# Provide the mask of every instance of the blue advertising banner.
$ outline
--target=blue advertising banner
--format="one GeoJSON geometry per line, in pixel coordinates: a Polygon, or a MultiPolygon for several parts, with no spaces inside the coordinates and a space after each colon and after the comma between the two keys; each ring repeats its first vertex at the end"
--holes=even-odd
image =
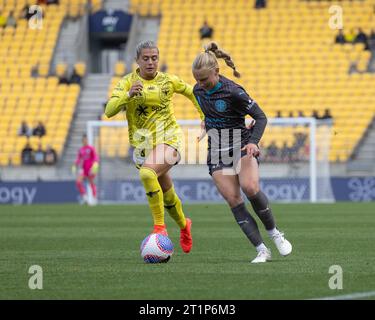
{"type": "MultiPolygon", "coordinates": [[[[309,197],[309,183],[308,179],[293,179],[293,181],[286,179],[262,179],[261,184],[261,188],[267,195],[271,201],[308,201],[309,197]]],[[[204,179],[198,180],[184,180],[180,179],[174,181],[175,188],[182,201],[191,202],[219,202],[224,201],[211,180],[204,179]]],[[[143,202],[147,203],[147,201],[143,187],[139,181],[111,181],[101,185],[101,199],[115,202],[117,201],[130,203],[139,202],[143,202]]]]}
{"type": "Polygon", "coordinates": [[[337,177],[331,179],[331,183],[334,195],[336,201],[352,201],[356,202],[363,201],[375,201],[375,177],[357,177],[345,178],[337,177]]]}
{"type": "Polygon", "coordinates": [[[46,203],[58,203],[77,202],[77,194],[74,181],[65,182],[57,181],[55,182],[0,182],[0,204],[23,204],[46,203]]]}
{"type": "MultiPolygon", "coordinates": [[[[78,195],[74,181],[65,181],[45,182],[39,181],[37,182],[0,182],[0,204],[23,204],[46,203],[67,203],[77,202],[78,195]]],[[[355,177],[347,178],[335,177],[331,179],[332,190],[336,201],[375,201],[375,177],[355,177]]],[[[261,188],[267,195],[271,201],[295,202],[308,201],[309,197],[309,179],[261,179],[261,188]]],[[[99,186],[100,198],[112,202],[139,203],[147,203],[143,188],[139,181],[127,180],[125,181],[111,181],[99,186]]],[[[216,189],[212,181],[204,179],[194,180],[184,180],[178,179],[174,181],[176,190],[183,202],[223,202],[222,198],[216,189]]]]}
{"type": "Polygon", "coordinates": [[[90,33],[110,33],[125,32],[129,32],[132,22],[133,16],[120,10],[101,10],[90,16],[89,21],[89,27],[90,33]]]}

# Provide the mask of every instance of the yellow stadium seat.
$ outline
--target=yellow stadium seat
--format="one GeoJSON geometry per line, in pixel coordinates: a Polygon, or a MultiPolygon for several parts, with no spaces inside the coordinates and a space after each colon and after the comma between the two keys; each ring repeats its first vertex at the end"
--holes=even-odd
{"type": "Polygon", "coordinates": [[[56,69],[55,71],[57,76],[62,76],[67,71],[67,67],[68,67],[66,63],[57,63],[56,65],[56,69]]]}
{"type": "Polygon", "coordinates": [[[79,62],[74,65],[74,66],[77,73],[82,77],[85,75],[86,71],[86,64],[83,62],[79,62]]]}
{"type": "Polygon", "coordinates": [[[115,76],[121,76],[125,75],[126,71],[126,66],[124,62],[123,62],[120,61],[115,64],[115,76]]]}

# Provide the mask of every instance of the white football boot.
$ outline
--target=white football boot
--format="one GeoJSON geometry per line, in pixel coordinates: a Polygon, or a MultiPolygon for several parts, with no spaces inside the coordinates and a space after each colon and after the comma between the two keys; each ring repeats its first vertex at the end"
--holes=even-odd
{"type": "Polygon", "coordinates": [[[251,263],[263,263],[269,261],[271,261],[271,250],[267,248],[268,249],[264,249],[260,251],[259,250],[257,257],[252,260],[251,263]]]}
{"type": "Polygon", "coordinates": [[[81,196],[79,201],[80,205],[84,205],[88,203],[88,198],[86,194],[83,194],[85,195],[81,196]]]}
{"type": "Polygon", "coordinates": [[[92,197],[92,198],[88,203],[89,206],[96,206],[98,202],[96,197],[92,197]]]}
{"type": "Polygon", "coordinates": [[[274,242],[279,252],[282,256],[286,256],[290,254],[292,251],[292,246],[290,242],[284,237],[284,233],[277,231],[277,233],[270,238],[274,241],[274,242]]]}

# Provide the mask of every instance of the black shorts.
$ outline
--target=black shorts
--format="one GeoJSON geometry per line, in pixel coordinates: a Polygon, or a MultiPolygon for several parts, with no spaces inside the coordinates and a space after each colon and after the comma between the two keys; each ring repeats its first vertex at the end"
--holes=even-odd
{"type": "MultiPolygon", "coordinates": [[[[209,171],[209,173],[212,177],[212,174],[216,171],[222,170],[225,168],[233,168],[233,164],[238,162],[238,160],[247,155],[247,151],[245,150],[241,150],[238,152],[239,156],[235,157],[233,157],[233,149],[226,151],[224,158],[232,157],[235,161],[229,161],[229,158],[226,162],[223,158],[223,153],[219,151],[212,151],[208,150],[207,160],[207,164],[209,171]]],[[[259,165],[259,161],[258,157],[255,157],[258,163],[259,165]]]]}

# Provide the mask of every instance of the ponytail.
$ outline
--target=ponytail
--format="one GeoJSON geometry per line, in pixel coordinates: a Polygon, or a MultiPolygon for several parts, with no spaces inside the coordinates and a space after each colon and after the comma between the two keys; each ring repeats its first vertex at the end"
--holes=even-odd
{"type": "Polygon", "coordinates": [[[215,42],[211,42],[204,47],[205,51],[206,54],[210,54],[211,51],[215,56],[217,58],[221,58],[225,60],[226,65],[233,69],[233,73],[235,77],[240,78],[241,75],[240,74],[236,69],[234,62],[232,60],[231,56],[221,49],[218,46],[215,42]]]}

